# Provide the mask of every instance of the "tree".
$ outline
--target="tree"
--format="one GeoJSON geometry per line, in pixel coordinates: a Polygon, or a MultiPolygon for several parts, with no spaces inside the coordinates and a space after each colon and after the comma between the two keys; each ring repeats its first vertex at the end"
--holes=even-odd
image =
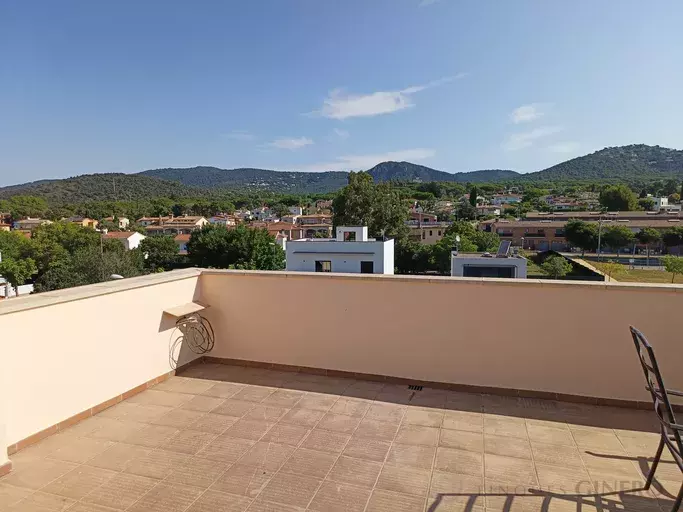
{"type": "Polygon", "coordinates": [[[482,252],[490,252],[497,251],[500,244],[500,238],[498,234],[493,232],[488,232],[477,230],[469,237],[470,241],[476,245],[477,251],[482,252]]]}
{"type": "Polygon", "coordinates": [[[178,261],[178,257],[179,247],[172,236],[163,235],[157,236],[150,236],[142,240],[140,244],[140,250],[144,256],[144,267],[153,272],[160,270],[169,270],[175,267],[178,261]]]}
{"type": "Polygon", "coordinates": [[[615,211],[631,211],[636,209],[637,205],[637,199],[635,195],[629,187],[625,185],[615,185],[606,187],[600,194],[599,201],[602,206],[608,210],[615,211]]]}
{"type": "Polygon", "coordinates": [[[35,263],[32,259],[28,258],[16,260],[9,258],[4,258],[0,263],[0,275],[11,285],[15,288],[17,296],[19,295],[19,286],[23,285],[37,270],[35,263]]]}
{"type": "Polygon", "coordinates": [[[612,280],[614,275],[621,272],[624,266],[612,260],[610,260],[607,262],[602,264],[602,270],[604,274],[608,276],[608,280],[612,280]]]}
{"type": "Polygon", "coordinates": [[[264,229],[254,229],[241,225],[233,229],[228,229],[224,226],[218,225],[206,225],[201,230],[193,232],[188,243],[188,256],[192,264],[202,267],[221,268],[234,268],[258,270],[280,270],[284,268],[285,260],[284,252],[280,246],[275,243],[275,239],[264,229]]]}
{"type": "Polygon", "coordinates": [[[565,226],[565,236],[570,245],[580,248],[582,251],[582,256],[584,255],[586,250],[594,250],[597,248],[598,236],[598,229],[595,224],[586,222],[578,219],[570,219],[565,226]]]}
{"type": "Polygon", "coordinates": [[[469,196],[469,202],[471,206],[476,207],[478,203],[477,199],[478,195],[478,190],[476,186],[473,186],[470,191],[469,196]]]}
{"type": "Polygon", "coordinates": [[[648,197],[646,197],[638,200],[638,204],[641,209],[648,211],[653,211],[655,206],[655,202],[652,198],[648,197]]]}
{"type": "Polygon", "coordinates": [[[603,230],[602,240],[606,246],[616,250],[617,252],[622,248],[626,247],[633,243],[635,239],[634,233],[628,228],[622,225],[612,225],[603,230]]]}
{"type": "Polygon", "coordinates": [[[673,227],[666,230],[662,233],[662,239],[664,244],[668,247],[675,247],[683,244],[683,227],[673,227]]]}
{"type": "Polygon", "coordinates": [[[655,228],[646,227],[640,230],[636,235],[638,242],[646,246],[646,262],[649,267],[649,263],[650,247],[651,245],[657,243],[661,240],[661,235],[655,228]]]}
{"type": "Polygon", "coordinates": [[[468,202],[463,202],[456,206],[456,218],[462,220],[475,220],[477,215],[477,209],[468,202]]]}
{"type": "Polygon", "coordinates": [[[400,238],[407,234],[407,228],[405,224],[407,217],[407,211],[399,195],[390,182],[375,184],[370,174],[363,172],[356,173],[350,172],[348,179],[348,185],[341,190],[333,200],[334,220],[334,226],[367,226],[370,236],[378,237],[384,235],[400,238]]]}
{"type": "Polygon", "coordinates": [[[562,256],[554,255],[549,257],[541,264],[541,269],[548,275],[554,279],[558,279],[565,276],[573,270],[572,264],[562,256]]]}
{"type": "Polygon", "coordinates": [[[13,218],[16,219],[23,217],[42,217],[48,212],[48,205],[44,198],[25,195],[17,195],[9,198],[9,210],[13,218]]]}
{"type": "Polygon", "coordinates": [[[675,256],[671,255],[667,255],[660,258],[660,260],[663,264],[666,271],[672,273],[672,283],[674,283],[675,277],[678,274],[683,274],[683,257],[675,256]]]}

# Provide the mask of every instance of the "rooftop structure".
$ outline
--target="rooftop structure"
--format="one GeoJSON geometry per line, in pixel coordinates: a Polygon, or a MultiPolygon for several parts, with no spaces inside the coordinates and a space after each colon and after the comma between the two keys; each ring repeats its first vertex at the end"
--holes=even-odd
{"type": "Polygon", "coordinates": [[[3,370],[0,374],[0,445],[9,449],[9,461],[0,460],[0,510],[134,511],[246,511],[425,510],[633,511],[668,510],[680,486],[680,473],[671,460],[662,459],[653,488],[643,492],[644,475],[660,438],[628,332],[628,324],[641,326],[655,347],[668,387],[683,389],[678,313],[683,306],[682,286],[385,276],[362,276],[188,269],[18,298],[0,303],[3,370]],[[177,315],[197,311],[213,323],[216,340],[212,352],[197,356],[177,334],[177,315]],[[277,311],[278,318],[298,319],[300,328],[283,329],[281,322],[263,321],[263,311],[277,311]],[[124,321],[102,323],[102,311],[136,311],[124,321]],[[498,336],[485,326],[492,314],[506,330],[498,336]],[[429,332],[415,316],[417,310],[429,313],[429,332]],[[281,300],[292,296],[307,297],[304,314],[300,301],[281,300]]]}
{"type": "Polygon", "coordinates": [[[113,231],[111,232],[106,232],[101,236],[105,239],[117,239],[121,241],[124,245],[127,250],[131,250],[139,247],[141,241],[147,237],[137,232],[118,231],[118,232],[113,231]]]}
{"type": "Polygon", "coordinates": [[[310,238],[288,241],[286,245],[286,262],[287,270],[309,272],[325,272],[394,274],[394,240],[377,240],[368,238],[367,227],[337,227],[336,239],[310,238]]]}
{"type": "Polygon", "coordinates": [[[527,259],[517,254],[509,254],[510,245],[510,241],[503,241],[498,254],[484,253],[460,253],[456,250],[452,251],[451,256],[451,276],[458,277],[479,277],[502,278],[514,278],[525,279],[527,276],[527,259]]]}

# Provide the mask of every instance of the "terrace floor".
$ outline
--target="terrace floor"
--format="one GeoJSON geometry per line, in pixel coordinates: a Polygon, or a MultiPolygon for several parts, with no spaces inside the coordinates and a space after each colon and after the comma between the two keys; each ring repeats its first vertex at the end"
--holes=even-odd
{"type": "Polygon", "coordinates": [[[669,459],[660,464],[655,483],[649,491],[642,491],[643,477],[659,441],[653,412],[427,389],[412,392],[407,386],[216,364],[201,364],[12,456],[15,470],[0,480],[0,510],[4,511],[137,512],[290,512],[305,511],[329,512],[582,511],[668,511],[681,483],[681,473],[669,459]]]}

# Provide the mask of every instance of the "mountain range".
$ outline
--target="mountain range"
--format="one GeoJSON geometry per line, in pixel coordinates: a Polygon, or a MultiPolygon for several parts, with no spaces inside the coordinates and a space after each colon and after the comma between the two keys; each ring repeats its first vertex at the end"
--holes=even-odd
{"type": "MultiPolygon", "coordinates": [[[[232,189],[286,193],[321,193],[335,191],[346,185],[347,172],[295,172],[245,168],[227,170],[214,167],[195,167],[191,168],[171,168],[148,170],[133,174],[112,173],[83,175],[59,180],[46,180],[0,188],[0,199],[22,194],[41,196],[54,203],[76,202],[89,200],[140,199],[159,197],[192,197],[209,196],[232,189]]],[[[606,148],[587,155],[575,158],[536,172],[521,174],[511,170],[479,170],[468,172],[450,173],[407,162],[382,162],[368,171],[376,181],[429,182],[436,181],[471,183],[496,182],[518,182],[617,181],[628,182],[667,178],[683,178],[683,151],[657,146],[650,146],[641,144],[606,148]]]]}

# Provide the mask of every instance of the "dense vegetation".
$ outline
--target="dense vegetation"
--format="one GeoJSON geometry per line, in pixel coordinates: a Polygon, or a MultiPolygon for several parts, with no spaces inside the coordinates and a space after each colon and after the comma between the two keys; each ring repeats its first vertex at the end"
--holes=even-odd
{"type": "MultiPolygon", "coordinates": [[[[220,169],[213,167],[196,167],[187,169],[157,169],[134,174],[91,174],[60,180],[45,180],[27,184],[0,188],[0,199],[6,199],[16,195],[30,195],[44,198],[52,205],[87,201],[136,200],[162,197],[169,198],[199,198],[206,199],[223,198],[236,192],[260,196],[271,194],[325,194],[339,190],[347,183],[348,172],[285,172],[257,169],[220,169]]],[[[505,186],[537,187],[547,189],[579,185],[626,184],[635,190],[641,190],[654,181],[670,178],[676,183],[683,177],[683,151],[654,146],[632,145],[607,148],[554,166],[544,170],[523,175],[508,170],[486,170],[453,174],[406,162],[383,162],[368,171],[376,182],[391,181],[410,186],[438,181],[441,185],[483,183],[505,186]]]]}

